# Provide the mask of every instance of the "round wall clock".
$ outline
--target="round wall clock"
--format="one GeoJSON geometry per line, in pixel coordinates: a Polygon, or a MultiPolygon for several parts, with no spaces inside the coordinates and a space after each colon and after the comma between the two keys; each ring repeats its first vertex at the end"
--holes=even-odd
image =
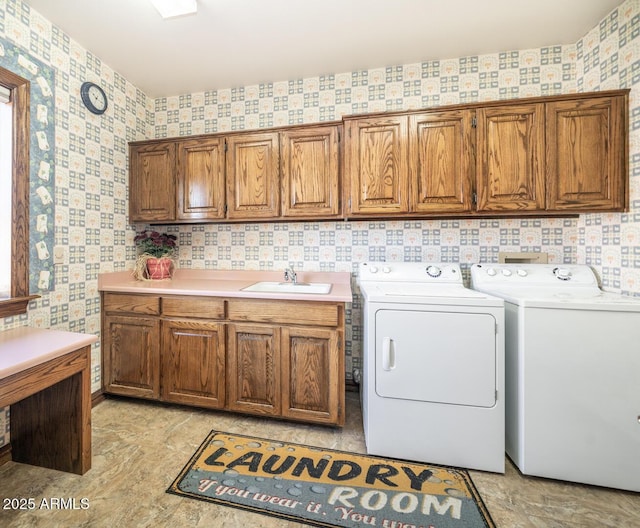
{"type": "Polygon", "coordinates": [[[108,104],[106,95],[103,89],[95,83],[89,82],[84,82],[81,86],[80,95],[84,104],[90,112],[99,115],[105,112],[108,104]]]}

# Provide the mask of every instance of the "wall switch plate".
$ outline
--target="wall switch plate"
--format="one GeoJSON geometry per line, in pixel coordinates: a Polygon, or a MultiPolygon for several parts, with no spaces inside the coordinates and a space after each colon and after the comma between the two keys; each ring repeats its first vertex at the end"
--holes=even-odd
{"type": "Polygon", "coordinates": [[[66,248],[63,246],[55,246],[53,252],[53,260],[54,264],[64,264],[66,257],[66,248]]]}

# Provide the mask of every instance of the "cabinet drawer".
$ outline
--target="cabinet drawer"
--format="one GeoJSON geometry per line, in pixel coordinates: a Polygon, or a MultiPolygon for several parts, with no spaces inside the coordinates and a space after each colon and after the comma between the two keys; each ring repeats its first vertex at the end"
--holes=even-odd
{"type": "Polygon", "coordinates": [[[103,299],[103,309],[107,312],[123,312],[150,315],[160,315],[160,296],[149,296],[126,294],[105,293],[103,299]]]}
{"type": "Polygon", "coordinates": [[[299,324],[336,327],[340,322],[340,307],[334,304],[319,302],[304,302],[269,300],[257,300],[229,300],[228,309],[228,318],[233,321],[247,321],[267,323],[299,324]]]}
{"type": "Polygon", "coordinates": [[[162,315],[172,317],[190,317],[212,319],[223,319],[225,314],[223,299],[212,297],[162,297],[162,315]]]}

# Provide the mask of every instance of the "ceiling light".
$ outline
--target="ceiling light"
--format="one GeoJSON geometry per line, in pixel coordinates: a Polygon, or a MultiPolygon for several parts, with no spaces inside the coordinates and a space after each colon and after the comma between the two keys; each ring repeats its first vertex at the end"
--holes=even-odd
{"type": "Polygon", "coordinates": [[[171,18],[189,14],[193,14],[197,12],[197,5],[196,0],[151,0],[151,2],[163,18],[171,18]]]}

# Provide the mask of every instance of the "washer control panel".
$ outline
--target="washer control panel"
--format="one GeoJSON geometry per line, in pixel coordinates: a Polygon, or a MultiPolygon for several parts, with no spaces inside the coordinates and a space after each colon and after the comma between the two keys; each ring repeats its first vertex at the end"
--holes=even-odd
{"type": "Polygon", "coordinates": [[[473,287],[492,286],[543,286],[572,287],[597,286],[598,282],[594,272],[589,266],[583,265],[526,264],[489,264],[474,264],[471,268],[471,280],[473,287]]]}
{"type": "Polygon", "coordinates": [[[432,283],[463,284],[463,280],[461,270],[459,264],[441,263],[371,262],[366,262],[359,265],[359,281],[392,282],[423,282],[432,283]]]}

